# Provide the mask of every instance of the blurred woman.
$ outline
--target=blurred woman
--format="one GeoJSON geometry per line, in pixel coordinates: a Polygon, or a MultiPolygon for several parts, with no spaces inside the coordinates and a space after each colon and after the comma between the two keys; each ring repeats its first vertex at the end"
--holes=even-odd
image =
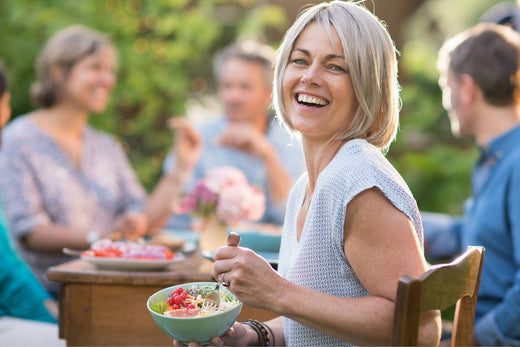
{"type": "MultiPolygon", "coordinates": [[[[214,277],[227,285],[238,298],[250,306],[268,309],[282,316],[267,322],[250,321],[234,325],[227,335],[213,342],[229,345],[289,345],[302,346],[351,345],[390,345],[398,278],[404,274],[419,276],[428,269],[423,253],[421,220],[417,204],[403,179],[382,154],[394,138],[398,124],[399,108],[396,54],[391,38],[379,20],[358,2],[331,1],[308,8],[288,30],[279,49],[275,69],[275,105],[278,115],[287,127],[301,136],[307,170],[292,189],[288,202],[280,253],[279,272],[274,271],[266,261],[249,249],[233,246],[222,247],[215,254],[214,277]]],[[[419,339],[420,344],[436,345],[440,336],[440,317],[436,310],[423,315],[419,339]]]]}
{"type": "Polygon", "coordinates": [[[84,249],[92,242],[116,230],[126,238],[135,238],[145,235],[150,228],[159,224],[170,212],[170,206],[179,186],[185,181],[181,164],[177,171],[163,177],[149,200],[142,186],[138,180],[121,146],[112,136],[94,129],[87,124],[90,115],[104,112],[116,82],[116,49],[106,35],[81,26],[71,26],[57,33],[45,44],[37,60],[37,80],[31,91],[33,101],[41,107],[28,114],[18,117],[5,128],[4,139],[4,149],[0,155],[0,187],[3,196],[6,218],[21,253],[47,289],[56,294],[57,284],[48,281],[45,275],[48,267],[70,260],[60,252],[65,247],[84,249]]]}

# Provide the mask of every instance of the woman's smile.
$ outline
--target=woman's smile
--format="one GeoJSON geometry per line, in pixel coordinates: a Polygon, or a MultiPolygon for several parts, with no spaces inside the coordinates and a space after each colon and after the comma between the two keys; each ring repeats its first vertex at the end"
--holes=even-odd
{"type": "Polygon", "coordinates": [[[296,99],[299,104],[304,106],[315,107],[321,107],[326,106],[331,103],[330,102],[324,98],[303,93],[297,93],[296,95],[296,99]]]}

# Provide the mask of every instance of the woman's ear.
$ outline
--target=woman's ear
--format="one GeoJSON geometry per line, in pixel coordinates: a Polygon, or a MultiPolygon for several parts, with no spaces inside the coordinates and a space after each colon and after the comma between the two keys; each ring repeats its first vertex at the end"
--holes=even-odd
{"type": "Polygon", "coordinates": [[[56,65],[55,65],[51,67],[50,72],[50,76],[52,80],[55,84],[60,85],[64,82],[65,78],[65,70],[63,67],[56,65]]]}

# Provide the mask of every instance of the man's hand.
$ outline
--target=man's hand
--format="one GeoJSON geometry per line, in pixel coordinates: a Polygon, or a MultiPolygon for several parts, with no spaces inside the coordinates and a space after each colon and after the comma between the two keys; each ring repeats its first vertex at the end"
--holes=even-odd
{"type": "Polygon", "coordinates": [[[175,117],[170,120],[169,125],[176,133],[175,140],[173,144],[172,151],[175,157],[174,171],[182,175],[187,176],[191,175],[194,168],[200,157],[202,150],[203,142],[201,137],[197,131],[185,120],[179,117],[175,117]]]}
{"type": "Polygon", "coordinates": [[[217,140],[219,144],[231,147],[246,153],[258,156],[263,160],[269,155],[272,150],[272,147],[266,138],[264,134],[254,127],[247,123],[230,123],[228,127],[222,132],[217,140]]]}

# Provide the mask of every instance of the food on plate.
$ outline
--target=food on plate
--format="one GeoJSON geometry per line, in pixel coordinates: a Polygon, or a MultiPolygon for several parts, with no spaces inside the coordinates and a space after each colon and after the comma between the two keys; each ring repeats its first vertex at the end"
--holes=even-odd
{"type": "Polygon", "coordinates": [[[82,252],[82,256],[87,257],[104,257],[121,258],[134,259],[157,260],[170,260],[176,256],[168,247],[160,245],[136,243],[137,242],[119,241],[114,241],[107,239],[103,239],[93,243],[90,249],[82,252]]]}
{"type": "Polygon", "coordinates": [[[168,298],[163,299],[150,304],[150,308],[156,312],[165,316],[180,317],[199,317],[212,315],[218,313],[229,311],[239,305],[240,301],[230,294],[222,290],[219,292],[220,300],[220,305],[216,306],[205,299],[214,288],[214,285],[200,287],[194,286],[185,288],[179,287],[172,291],[168,298]]]}

